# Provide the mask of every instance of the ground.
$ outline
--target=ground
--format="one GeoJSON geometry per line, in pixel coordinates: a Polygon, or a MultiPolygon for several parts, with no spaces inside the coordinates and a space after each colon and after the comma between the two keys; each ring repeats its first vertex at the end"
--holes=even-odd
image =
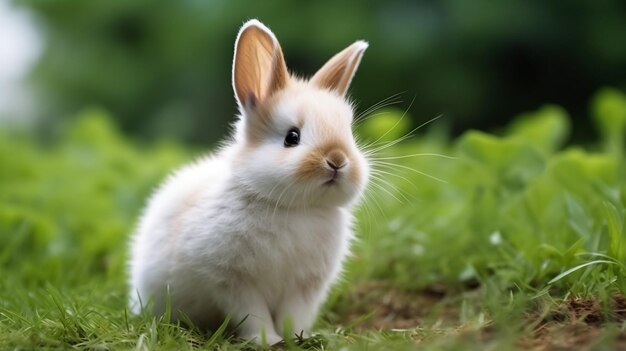
{"type": "MultiPolygon", "coordinates": [[[[479,324],[462,322],[459,299],[476,299],[476,291],[467,291],[458,296],[448,296],[443,286],[432,286],[419,293],[409,293],[393,287],[389,282],[379,281],[372,281],[355,288],[349,298],[355,303],[338,322],[343,325],[350,325],[353,331],[360,332],[375,330],[409,333],[417,345],[434,338],[451,337],[462,338],[464,334],[472,334],[486,345],[495,340],[493,322],[487,318],[479,324]]],[[[555,304],[547,311],[527,311],[524,322],[529,326],[528,332],[518,336],[515,345],[521,349],[541,351],[554,350],[590,349],[604,337],[602,329],[609,325],[622,330],[615,335],[614,350],[626,350],[626,330],[623,324],[626,323],[626,297],[622,295],[612,296],[608,309],[604,309],[597,300],[590,298],[577,298],[571,297],[555,304]]]]}

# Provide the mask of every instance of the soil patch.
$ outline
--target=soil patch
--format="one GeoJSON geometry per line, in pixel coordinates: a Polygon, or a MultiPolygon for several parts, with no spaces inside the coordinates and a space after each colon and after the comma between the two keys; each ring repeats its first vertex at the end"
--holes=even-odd
{"type": "Polygon", "coordinates": [[[404,291],[395,287],[384,281],[371,281],[354,288],[349,297],[350,301],[354,301],[351,308],[344,313],[339,323],[350,326],[354,331],[361,331],[373,329],[384,330],[411,329],[424,324],[428,318],[437,318],[444,322],[458,320],[458,312],[451,303],[447,303],[445,291],[440,287],[430,288],[418,293],[404,291]]]}
{"type": "MultiPolygon", "coordinates": [[[[448,296],[445,287],[441,286],[430,287],[418,293],[401,290],[384,281],[373,281],[358,286],[349,294],[350,307],[341,312],[341,317],[337,322],[357,332],[365,332],[369,330],[414,331],[411,335],[418,343],[427,338],[473,335],[481,342],[487,343],[497,337],[497,328],[488,317],[479,322],[463,323],[460,299],[472,300],[472,291],[464,293],[460,296],[448,296]]],[[[616,350],[626,350],[626,334],[624,327],[626,320],[626,296],[616,295],[603,305],[595,298],[572,298],[556,303],[543,312],[529,311],[521,324],[530,327],[527,332],[521,333],[517,345],[522,349],[541,351],[554,350],[588,349],[600,342],[611,340],[607,345],[616,350]],[[612,335],[607,335],[607,327],[614,331],[612,335]]]]}

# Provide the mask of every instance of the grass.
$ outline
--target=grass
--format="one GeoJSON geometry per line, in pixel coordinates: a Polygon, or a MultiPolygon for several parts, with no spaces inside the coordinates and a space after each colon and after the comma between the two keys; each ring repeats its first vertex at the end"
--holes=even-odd
{"type": "MultiPolygon", "coordinates": [[[[599,132],[598,142],[583,146],[566,143],[571,128],[567,114],[557,106],[546,106],[520,117],[498,135],[471,130],[453,141],[437,121],[410,139],[384,149],[377,154],[378,177],[358,213],[358,240],[344,280],[333,292],[319,319],[315,336],[307,339],[294,336],[278,349],[351,349],[497,350],[523,348],[542,350],[564,348],[608,349],[626,347],[626,168],[624,149],[626,130],[626,97],[615,90],[603,90],[592,100],[591,113],[599,132]]],[[[184,327],[164,316],[130,316],[126,310],[126,243],[145,198],[166,173],[200,152],[167,141],[146,145],[134,143],[116,131],[105,112],[93,108],[84,112],[56,140],[43,142],[28,131],[0,130],[0,325],[0,349],[87,349],[110,350],[258,349],[223,331],[208,333],[184,327]]],[[[401,137],[409,128],[397,112],[389,110],[360,124],[358,134],[364,139],[386,143],[401,137]],[[379,130],[390,130],[382,138],[379,130]]]]}

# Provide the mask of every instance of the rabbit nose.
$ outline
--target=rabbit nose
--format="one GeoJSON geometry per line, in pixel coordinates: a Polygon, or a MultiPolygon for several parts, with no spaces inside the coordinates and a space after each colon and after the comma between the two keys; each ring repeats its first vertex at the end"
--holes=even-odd
{"type": "Polygon", "coordinates": [[[337,165],[331,161],[330,160],[326,160],[326,164],[331,168],[334,170],[337,170],[345,166],[345,164],[337,165]]]}
{"type": "Polygon", "coordinates": [[[326,164],[334,170],[337,170],[343,168],[347,163],[347,158],[344,153],[343,153],[339,151],[332,151],[327,155],[326,160],[326,164]]]}

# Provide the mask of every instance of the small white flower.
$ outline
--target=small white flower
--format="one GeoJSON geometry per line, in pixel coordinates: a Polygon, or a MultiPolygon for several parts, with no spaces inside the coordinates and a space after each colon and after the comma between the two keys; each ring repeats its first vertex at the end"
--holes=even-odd
{"type": "Polygon", "coordinates": [[[496,246],[502,243],[502,239],[500,231],[495,231],[490,235],[489,240],[491,244],[496,246]]]}

